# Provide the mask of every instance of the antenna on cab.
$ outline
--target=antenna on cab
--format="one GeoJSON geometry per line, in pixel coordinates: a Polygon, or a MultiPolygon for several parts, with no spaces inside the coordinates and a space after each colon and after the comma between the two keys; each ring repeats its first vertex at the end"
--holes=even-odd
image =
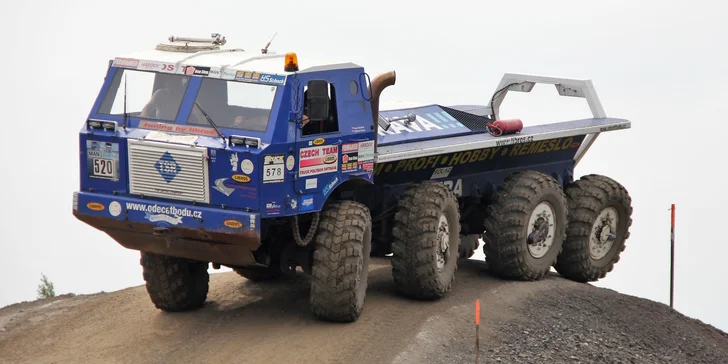
{"type": "Polygon", "coordinates": [[[261,49],[262,54],[267,54],[268,52],[268,48],[273,40],[277,34],[277,31],[273,36],[265,46],[265,47],[261,49]]]}

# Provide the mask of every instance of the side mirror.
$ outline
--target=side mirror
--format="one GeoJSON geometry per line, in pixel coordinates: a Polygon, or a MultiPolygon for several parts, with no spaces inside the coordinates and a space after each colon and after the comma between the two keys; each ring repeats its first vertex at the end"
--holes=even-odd
{"type": "Polygon", "coordinates": [[[329,117],[329,85],[327,81],[323,80],[312,80],[308,82],[307,99],[306,101],[307,105],[307,115],[310,121],[318,121],[327,120],[329,117]]]}

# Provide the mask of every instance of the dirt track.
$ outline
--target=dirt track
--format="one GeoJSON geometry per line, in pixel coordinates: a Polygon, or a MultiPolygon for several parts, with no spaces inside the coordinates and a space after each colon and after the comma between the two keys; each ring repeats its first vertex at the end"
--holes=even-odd
{"type": "Polygon", "coordinates": [[[106,294],[69,297],[12,305],[0,310],[0,363],[397,363],[474,363],[473,303],[478,297],[481,301],[483,316],[481,323],[481,363],[504,362],[532,362],[536,357],[551,362],[621,362],[622,357],[642,362],[728,362],[728,335],[683,317],[663,305],[551,276],[541,282],[508,282],[491,277],[478,260],[461,263],[452,292],[444,299],[433,303],[407,300],[395,294],[388,259],[377,259],[372,261],[369,291],[364,311],[359,321],[352,324],[333,324],[315,320],[308,311],[308,280],[302,277],[294,281],[261,284],[247,281],[234,273],[212,274],[209,300],[203,309],[189,313],[167,314],[154,309],[143,286],[106,294]],[[595,296],[600,303],[613,299],[626,308],[594,309],[595,296]],[[605,317],[613,311],[634,313],[615,320],[605,317]],[[678,339],[664,338],[659,327],[667,327],[678,339]],[[532,316],[537,309],[547,309],[547,315],[532,316]],[[647,332],[641,329],[650,322],[655,326],[647,332]],[[620,346],[624,340],[633,343],[624,350],[620,346]],[[612,329],[623,332],[614,339],[612,329]],[[650,315],[659,315],[658,326],[650,315]]]}

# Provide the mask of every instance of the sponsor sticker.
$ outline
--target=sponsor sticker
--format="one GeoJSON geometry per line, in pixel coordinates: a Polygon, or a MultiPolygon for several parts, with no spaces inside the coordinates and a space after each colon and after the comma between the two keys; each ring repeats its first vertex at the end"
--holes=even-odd
{"type": "Polygon", "coordinates": [[[366,130],[365,126],[355,126],[351,127],[351,132],[354,133],[358,133],[365,132],[366,130]]]}
{"type": "Polygon", "coordinates": [[[184,69],[184,74],[189,75],[209,76],[210,74],[210,67],[190,66],[185,66],[184,69]]]}
{"type": "Polygon", "coordinates": [[[445,178],[448,177],[453,167],[449,166],[450,167],[444,167],[435,169],[431,177],[431,179],[445,178]]]}
{"type": "Polygon", "coordinates": [[[342,153],[347,153],[354,152],[358,151],[359,143],[350,143],[342,145],[342,153]]]}
{"type": "Polygon", "coordinates": [[[306,179],[305,184],[305,188],[308,189],[316,189],[317,187],[317,178],[313,178],[309,179],[306,179]]]}
{"type": "Polygon", "coordinates": [[[271,202],[266,203],[266,213],[269,215],[275,215],[280,214],[281,210],[281,206],[278,202],[274,201],[269,201],[271,202]]]}
{"type": "Polygon", "coordinates": [[[115,201],[114,201],[109,204],[109,212],[112,216],[117,217],[121,214],[121,206],[119,202],[115,201]]]}
{"type": "Polygon", "coordinates": [[[285,76],[274,75],[268,74],[262,74],[260,77],[259,82],[264,83],[268,83],[282,85],[285,83],[285,76]]]}
{"type": "Polygon", "coordinates": [[[235,229],[240,228],[244,225],[242,223],[236,220],[233,220],[232,219],[224,221],[224,225],[226,226],[235,229]]]}
{"type": "Polygon", "coordinates": [[[237,152],[233,153],[232,153],[230,157],[230,161],[232,172],[237,172],[238,168],[238,156],[237,152]]]}
{"type": "Polygon", "coordinates": [[[248,159],[244,159],[241,163],[241,171],[246,174],[250,174],[253,172],[254,168],[253,162],[252,161],[248,159]]]}
{"type": "Polygon", "coordinates": [[[240,193],[235,196],[248,199],[257,199],[257,188],[253,186],[244,185],[240,183],[229,181],[229,178],[219,178],[214,181],[212,188],[223,194],[227,196],[231,196],[236,190],[240,193]]]}
{"type": "Polygon", "coordinates": [[[91,202],[87,204],[87,208],[88,208],[95,211],[99,211],[104,210],[105,206],[102,204],[94,202],[91,202]]]}
{"type": "Polygon", "coordinates": [[[112,64],[112,66],[118,67],[129,68],[137,68],[140,62],[139,60],[127,58],[115,58],[112,64]]]}
{"type": "Polygon", "coordinates": [[[288,171],[291,171],[295,166],[295,158],[293,155],[289,155],[286,160],[286,167],[288,171]]]}
{"type": "Polygon", "coordinates": [[[139,124],[139,128],[145,129],[158,130],[172,132],[191,134],[210,136],[217,137],[218,135],[214,128],[199,127],[186,125],[179,125],[155,122],[151,122],[146,120],[141,120],[139,124]]]}
{"type": "Polygon", "coordinates": [[[181,222],[183,217],[187,217],[195,219],[202,219],[203,215],[202,211],[198,211],[185,208],[178,208],[174,206],[165,206],[154,204],[152,205],[148,204],[127,202],[125,205],[128,211],[134,211],[143,212],[146,214],[145,218],[153,222],[158,221],[164,221],[168,220],[181,222]],[[157,216],[159,215],[167,215],[167,217],[157,216]]]}
{"type": "Polygon", "coordinates": [[[251,178],[248,176],[240,174],[236,174],[231,177],[234,181],[242,183],[247,183],[251,181],[251,178]]]}
{"type": "Polygon", "coordinates": [[[374,160],[374,141],[366,141],[364,142],[359,142],[358,151],[358,160],[361,161],[374,160]]]}
{"type": "Polygon", "coordinates": [[[338,181],[338,176],[337,176],[323,188],[323,191],[322,191],[324,195],[328,195],[328,194],[332,189],[338,181]]]}
{"type": "Polygon", "coordinates": [[[624,124],[618,124],[616,125],[612,125],[600,128],[600,132],[604,132],[617,130],[626,129],[628,125],[624,124]]]}
{"type": "Polygon", "coordinates": [[[323,138],[315,138],[312,143],[317,146],[325,143],[325,139],[323,138]]]}
{"type": "Polygon", "coordinates": [[[312,211],[314,206],[314,196],[312,195],[303,195],[302,198],[301,206],[300,210],[301,212],[312,211]]]}
{"type": "Polygon", "coordinates": [[[281,154],[282,155],[268,155],[264,156],[263,177],[263,183],[279,183],[284,181],[284,161],[285,155],[281,154]]]}
{"type": "Polygon", "coordinates": [[[148,133],[144,138],[145,140],[164,141],[162,142],[180,143],[189,145],[193,145],[199,138],[199,136],[193,135],[176,135],[170,134],[160,131],[155,130],[148,133]]]}
{"type": "Polygon", "coordinates": [[[223,71],[221,74],[221,78],[226,79],[235,79],[236,73],[235,71],[223,71]]]}
{"type": "Polygon", "coordinates": [[[339,164],[337,163],[338,157],[339,147],[335,145],[330,145],[328,146],[320,146],[305,148],[301,148],[299,155],[299,176],[310,176],[338,171],[339,164]]]}
{"type": "Polygon", "coordinates": [[[162,64],[158,62],[144,61],[143,61],[138,65],[137,69],[143,70],[147,70],[156,71],[160,69],[161,69],[162,64]]]}

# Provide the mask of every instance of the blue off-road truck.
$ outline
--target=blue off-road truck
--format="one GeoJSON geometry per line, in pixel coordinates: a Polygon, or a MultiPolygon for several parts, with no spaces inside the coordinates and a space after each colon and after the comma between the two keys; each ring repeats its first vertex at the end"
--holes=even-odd
{"type": "Polygon", "coordinates": [[[493,94],[484,96],[485,105],[400,104],[393,108],[379,107],[382,90],[395,84],[395,72],[387,72],[370,79],[364,68],[352,63],[314,63],[293,53],[250,52],[225,46],[225,38],[216,33],[209,38],[171,38],[152,49],[111,59],[101,89],[80,134],[80,187],[73,197],[73,214],[81,221],[104,232],[125,248],[141,251],[143,274],[151,301],[162,311],[183,311],[202,306],[208,294],[208,266],[227,266],[254,282],[297,274],[298,267],[311,276],[310,305],[315,317],[335,321],[356,321],[363,310],[370,256],[391,256],[394,284],[402,294],[419,300],[443,297],[451,287],[459,259],[470,258],[482,239],[486,261],[493,273],[508,279],[531,280],[541,279],[553,266],[562,276],[581,282],[598,280],[612,270],[625,246],[631,224],[632,202],[624,187],[606,176],[590,175],[575,179],[574,168],[600,133],[630,128],[630,121],[606,117],[590,81],[506,74],[493,94]],[[508,91],[529,92],[536,83],[553,84],[561,95],[587,99],[593,118],[522,127],[520,120],[500,120],[498,110],[508,91]]]}

